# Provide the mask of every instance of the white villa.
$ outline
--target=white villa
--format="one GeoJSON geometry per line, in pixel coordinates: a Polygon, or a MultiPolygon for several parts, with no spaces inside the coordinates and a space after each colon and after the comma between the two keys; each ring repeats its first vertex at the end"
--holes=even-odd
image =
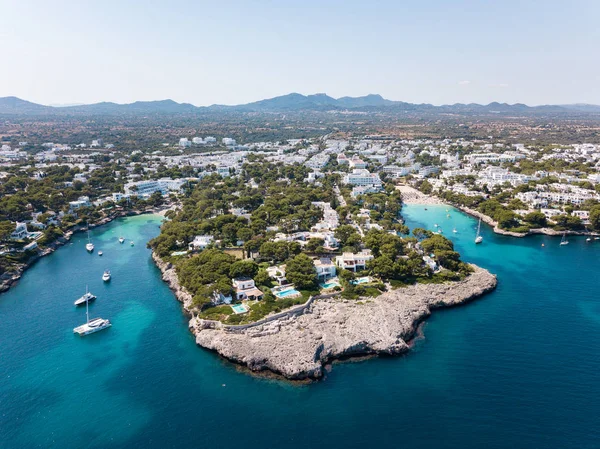
{"type": "Polygon", "coordinates": [[[369,250],[364,250],[357,253],[353,253],[347,252],[341,256],[337,256],[335,262],[338,267],[343,269],[347,269],[353,271],[362,270],[366,268],[366,262],[374,258],[374,257],[369,250]]]}
{"type": "Polygon", "coordinates": [[[233,281],[233,286],[235,291],[236,299],[239,300],[249,299],[254,300],[260,300],[263,296],[263,292],[256,287],[253,279],[249,278],[234,278],[233,281]]]}
{"type": "Polygon", "coordinates": [[[21,222],[17,222],[15,231],[12,232],[10,238],[13,240],[22,240],[26,238],[28,238],[29,234],[26,223],[21,222]]]}
{"type": "Polygon", "coordinates": [[[317,259],[313,261],[319,280],[325,280],[336,276],[336,267],[332,260],[328,258],[320,258],[322,259],[317,259]]]}
{"type": "Polygon", "coordinates": [[[197,250],[202,250],[206,248],[208,246],[214,241],[214,237],[210,235],[198,235],[194,237],[193,241],[189,243],[189,249],[190,251],[197,250]]]}

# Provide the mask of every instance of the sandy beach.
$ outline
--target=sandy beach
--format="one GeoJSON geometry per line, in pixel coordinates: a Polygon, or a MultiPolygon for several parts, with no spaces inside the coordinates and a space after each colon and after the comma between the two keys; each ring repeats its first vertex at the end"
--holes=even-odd
{"type": "Polygon", "coordinates": [[[400,185],[396,187],[402,194],[404,204],[412,204],[435,205],[448,205],[445,203],[439,199],[437,197],[425,194],[414,188],[410,186],[406,185],[400,185]]]}

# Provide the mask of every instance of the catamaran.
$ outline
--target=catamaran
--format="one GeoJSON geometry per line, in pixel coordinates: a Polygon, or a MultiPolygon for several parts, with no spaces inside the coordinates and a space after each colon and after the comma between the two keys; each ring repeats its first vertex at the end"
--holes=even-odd
{"type": "Polygon", "coordinates": [[[483,237],[480,235],[481,219],[480,217],[478,224],[477,233],[475,240],[475,243],[478,244],[482,242],[483,241],[483,237]]]}
{"type": "Polygon", "coordinates": [[[109,319],[97,318],[89,319],[89,310],[88,301],[86,301],[86,323],[74,328],[73,332],[79,334],[77,335],[83,336],[100,331],[107,328],[111,326],[109,319]]]}
{"type": "Polygon", "coordinates": [[[94,246],[92,242],[91,241],[89,230],[88,228],[88,242],[86,245],[86,250],[89,252],[93,252],[94,248],[94,246]]]}
{"type": "Polygon", "coordinates": [[[105,270],[103,274],[102,279],[105,282],[107,282],[111,280],[111,274],[109,270],[105,270]]]}
{"type": "Polygon", "coordinates": [[[98,298],[90,292],[89,293],[88,288],[86,284],[86,293],[75,301],[73,305],[78,306],[90,301],[93,301],[98,298]]]}
{"type": "Polygon", "coordinates": [[[566,231],[565,233],[564,231],[563,236],[560,243],[561,246],[568,245],[569,243],[569,242],[566,237],[566,231]]]}

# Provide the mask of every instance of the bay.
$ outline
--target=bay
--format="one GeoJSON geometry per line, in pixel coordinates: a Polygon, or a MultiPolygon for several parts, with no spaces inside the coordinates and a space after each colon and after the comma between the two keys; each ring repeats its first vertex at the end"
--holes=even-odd
{"type": "Polygon", "coordinates": [[[0,448],[118,448],[251,447],[304,448],[308,447],[515,448],[597,447],[600,435],[600,357],[598,353],[600,329],[599,269],[600,242],[587,243],[584,238],[571,237],[569,245],[561,247],[557,238],[540,236],[518,239],[496,235],[484,225],[482,245],[474,245],[477,221],[450,207],[408,205],[402,209],[409,227],[440,225],[464,258],[499,275],[498,290],[463,307],[435,311],[424,327],[424,336],[408,356],[336,364],[325,380],[307,386],[254,377],[195,345],[180,306],[162,280],[144,244],[159,232],[160,216],[141,216],[122,219],[92,231],[96,253],[85,252],[86,235],[75,235],[71,243],[37,262],[10,291],[0,296],[0,448]],[[85,310],[73,307],[73,301],[84,293],[86,286],[98,297],[89,314],[111,319],[112,328],[81,339],[71,331],[85,320],[85,310]],[[108,285],[101,281],[102,271],[109,268],[114,276],[108,285]],[[118,244],[120,234],[126,238],[126,244],[118,244]]]}

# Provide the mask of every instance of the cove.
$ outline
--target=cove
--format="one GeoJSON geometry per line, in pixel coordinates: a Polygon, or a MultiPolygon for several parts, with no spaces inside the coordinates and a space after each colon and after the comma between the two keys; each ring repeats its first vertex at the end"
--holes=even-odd
{"type": "Polygon", "coordinates": [[[600,300],[597,275],[600,243],[587,244],[584,238],[571,237],[569,246],[559,247],[559,239],[540,235],[519,239],[495,235],[487,226],[482,227],[484,244],[473,244],[477,221],[454,209],[441,206],[406,205],[402,211],[410,228],[440,225],[465,259],[498,274],[499,286],[494,292],[463,307],[435,311],[424,326],[424,336],[405,357],[370,359],[362,362],[338,364],[324,381],[302,386],[251,376],[213,354],[196,346],[179,304],[161,278],[144,243],[159,233],[160,217],[146,215],[120,219],[93,231],[92,238],[103,256],[85,253],[86,235],[75,235],[71,243],[37,262],[10,291],[0,296],[0,448],[113,448],[258,447],[266,444],[280,448],[335,447],[431,448],[594,447],[600,436],[600,357],[598,349],[600,330],[600,300]],[[85,291],[86,282],[99,299],[90,307],[91,313],[111,319],[113,328],[84,338],[73,335],[72,328],[84,321],[85,311],[75,309],[72,302],[85,291]],[[107,267],[114,276],[107,286],[99,278],[107,267]],[[117,243],[120,235],[136,243],[134,247],[117,243]]]}

